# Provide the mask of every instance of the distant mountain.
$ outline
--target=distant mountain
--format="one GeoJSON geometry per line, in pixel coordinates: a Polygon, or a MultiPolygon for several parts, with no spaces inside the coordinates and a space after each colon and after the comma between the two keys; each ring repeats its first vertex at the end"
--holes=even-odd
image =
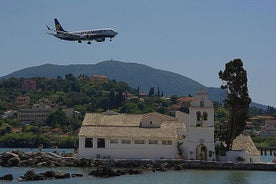
{"type": "Polygon", "coordinates": [[[155,91],[156,93],[159,86],[160,92],[164,93],[165,96],[177,95],[178,96],[188,96],[189,94],[194,95],[199,89],[204,88],[210,94],[210,98],[214,101],[223,101],[224,97],[223,92],[220,88],[210,88],[203,85],[191,79],[181,75],[172,72],[155,69],[151,67],[141,64],[133,63],[128,63],[116,61],[105,61],[95,64],[88,64],[66,65],[62,65],[46,64],[38,66],[26,68],[12,73],[1,78],[4,79],[12,77],[16,77],[18,78],[22,77],[26,78],[37,77],[46,77],[55,78],[58,76],[64,77],[66,74],[71,73],[76,77],[82,74],[90,76],[95,75],[102,75],[107,76],[110,80],[122,81],[128,83],[131,87],[135,88],[139,87],[140,91],[148,93],[150,87],[155,87],[155,91]]]}

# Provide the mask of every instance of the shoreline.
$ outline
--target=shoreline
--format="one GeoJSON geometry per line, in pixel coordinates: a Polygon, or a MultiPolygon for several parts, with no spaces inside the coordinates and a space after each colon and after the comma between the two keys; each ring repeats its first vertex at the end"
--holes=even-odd
{"type": "Polygon", "coordinates": [[[157,171],[177,170],[194,169],[224,170],[243,170],[276,171],[276,164],[271,162],[246,163],[242,162],[234,162],[204,161],[190,160],[172,159],[174,160],[168,159],[155,160],[145,159],[89,159],[73,157],[63,157],[59,155],[49,152],[36,152],[26,153],[22,151],[18,150],[14,150],[10,152],[0,152],[0,166],[5,167],[68,167],[84,167],[99,168],[103,167],[114,168],[126,168],[157,171]]]}
{"type": "MultiPolygon", "coordinates": [[[[0,167],[10,167],[27,168],[28,170],[25,174],[16,179],[19,181],[28,181],[56,179],[63,179],[77,177],[83,177],[83,173],[73,173],[61,171],[52,171],[58,168],[84,168],[91,169],[88,175],[97,178],[106,178],[125,175],[133,175],[159,172],[174,171],[184,171],[189,169],[194,170],[225,170],[268,171],[276,171],[276,164],[274,163],[261,162],[257,163],[250,163],[236,162],[238,163],[228,162],[203,161],[172,159],[153,160],[149,159],[137,159],[139,160],[131,159],[88,159],[73,157],[63,157],[54,153],[48,152],[32,152],[28,153],[18,150],[14,150],[10,152],[0,152],[0,167]],[[48,171],[41,173],[41,172],[37,174],[35,170],[39,170],[40,168],[44,168],[48,171]]],[[[12,173],[0,177],[0,181],[11,181],[15,178],[12,173]]]]}

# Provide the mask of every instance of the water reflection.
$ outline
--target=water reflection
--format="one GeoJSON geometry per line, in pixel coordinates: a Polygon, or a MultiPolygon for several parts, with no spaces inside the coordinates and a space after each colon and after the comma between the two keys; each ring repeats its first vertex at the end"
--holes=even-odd
{"type": "Polygon", "coordinates": [[[226,180],[227,181],[229,181],[229,184],[250,184],[249,179],[250,173],[247,171],[229,171],[227,176],[228,176],[226,180]]]}

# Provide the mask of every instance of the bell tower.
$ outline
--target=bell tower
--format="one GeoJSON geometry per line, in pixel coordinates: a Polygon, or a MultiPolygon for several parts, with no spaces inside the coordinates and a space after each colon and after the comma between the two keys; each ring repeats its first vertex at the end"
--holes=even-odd
{"type": "Polygon", "coordinates": [[[189,136],[188,140],[189,144],[189,159],[211,161],[215,159],[215,155],[214,132],[214,111],[213,102],[209,98],[208,94],[203,88],[196,93],[189,109],[189,136]]]}
{"type": "Polygon", "coordinates": [[[190,119],[190,127],[214,127],[214,110],[213,103],[209,98],[209,96],[207,92],[203,89],[202,89],[195,95],[195,99],[194,102],[193,100],[189,109],[190,119]]]}

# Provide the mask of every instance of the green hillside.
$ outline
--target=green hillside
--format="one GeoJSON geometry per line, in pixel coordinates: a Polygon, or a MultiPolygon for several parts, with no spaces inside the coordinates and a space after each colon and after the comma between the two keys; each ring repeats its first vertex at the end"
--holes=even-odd
{"type": "Polygon", "coordinates": [[[12,73],[1,78],[7,78],[14,77],[18,78],[22,77],[26,78],[37,77],[48,77],[55,78],[58,76],[64,77],[66,74],[71,73],[75,76],[78,76],[82,74],[89,76],[96,75],[102,75],[106,76],[111,80],[121,81],[125,82],[134,88],[140,87],[140,91],[148,92],[150,87],[155,87],[156,90],[159,87],[163,91],[165,96],[177,95],[178,96],[188,96],[189,94],[193,95],[201,88],[205,88],[210,95],[212,100],[217,101],[223,101],[223,92],[218,88],[209,88],[191,79],[181,75],[172,72],[156,69],[145,65],[134,63],[128,63],[116,61],[105,61],[95,64],[89,64],[67,65],[60,65],[46,64],[38,66],[26,68],[12,73]]]}

